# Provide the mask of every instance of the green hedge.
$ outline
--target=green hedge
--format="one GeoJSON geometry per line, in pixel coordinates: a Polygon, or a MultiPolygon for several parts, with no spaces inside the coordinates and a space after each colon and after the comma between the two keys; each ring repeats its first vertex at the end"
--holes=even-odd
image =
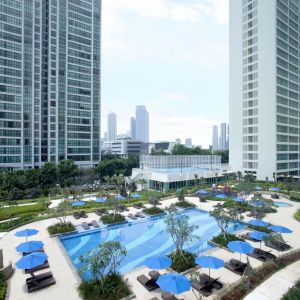
{"type": "Polygon", "coordinates": [[[300,279],[293,287],[289,289],[287,293],[283,295],[284,296],[280,299],[282,300],[296,300],[300,299],[300,279]]]}
{"type": "Polygon", "coordinates": [[[178,252],[174,252],[169,255],[168,256],[172,259],[172,263],[171,268],[175,271],[181,273],[179,272],[183,272],[196,266],[195,261],[195,255],[191,253],[185,251],[182,253],[178,252]]]}
{"type": "Polygon", "coordinates": [[[147,208],[143,209],[143,212],[146,214],[151,215],[155,215],[160,214],[164,212],[163,210],[157,207],[149,207],[151,208],[147,208]]]}
{"type": "Polygon", "coordinates": [[[213,242],[227,248],[227,245],[229,242],[238,240],[243,241],[243,239],[239,238],[235,235],[227,233],[226,235],[226,239],[225,241],[224,236],[222,233],[212,238],[212,242],[213,242]]]}
{"type": "Polygon", "coordinates": [[[7,284],[2,274],[0,272],[0,300],[4,300],[6,295],[7,285],[7,284]]]}
{"type": "Polygon", "coordinates": [[[47,228],[50,235],[58,234],[63,233],[71,232],[75,230],[75,226],[71,223],[69,222],[65,224],[59,223],[58,223],[54,225],[50,226],[47,228]]]}
{"type": "Polygon", "coordinates": [[[183,208],[192,208],[196,207],[196,205],[187,201],[179,201],[174,204],[177,206],[183,208]]]}
{"type": "Polygon", "coordinates": [[[294,215],[294,218],[298,221],[300,222],[300,209],[298,209],[294,215]]]}
{"type": "Polygon", "coordinates": [[[112,224],[124,222],[126,220],[124,216],[120,214],[107,214],[109,215],[105,215],[100,218],[101,221],[105,224],[112,224]]]}
{"type": "Polygon", "coordinates": [[[26,224],[34,221],[34,216],[32,215],[26,215],[14,220],[1,223],[0,224],[0,233],[1,231],[4,232],[9,231],[13,229],[26,224]]]}
{"type": "Polygon", "coordinates": [[[263,226],[257,226],[249,224],[247,224],[247,227],[250,229],[257,231],[261,231],[269,234],[270,233],[273,231],[267,227],[263,226]]]}
{"type": "Polygon", "coordinates": [[[297,202],[300,202],[300,193],[294,192],[290,192],[290,200],[297,202]]]}

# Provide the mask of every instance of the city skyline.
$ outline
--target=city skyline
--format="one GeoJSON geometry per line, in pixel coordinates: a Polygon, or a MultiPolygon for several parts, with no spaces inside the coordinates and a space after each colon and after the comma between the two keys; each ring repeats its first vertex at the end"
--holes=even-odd
{"type": "MultiPolygon", "coordinates": [[[[138,1],[118,0],[113,1],[103,0],[102,48],[102,114],[106,115],[113,110],[118,116],[118,125],[120,133],[129,131],[128,121],[137,104],[144,104],[151,113],[151,121],[150,140],[173,140],[180,138],[192,137],[194,143],[208,147],[211,143],[211,127],[215,124],[228,121],[228,0],[192,0],[187,3],[181,0],[170,1],[159,0],[149,6],[149,1],[142,0],[138,1]],[[195,36],[201,36],[195,40],[195,36]]],[[[106,128],[106,121],[102,120],[102,127],[106,128]]]]}

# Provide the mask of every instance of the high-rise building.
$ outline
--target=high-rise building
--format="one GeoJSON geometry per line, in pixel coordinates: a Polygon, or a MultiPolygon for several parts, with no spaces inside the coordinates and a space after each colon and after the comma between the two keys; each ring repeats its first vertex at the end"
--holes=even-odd
{"type": "Polygon", "coordinates": [[[130,120],[130,136],[132,140],[136,140],[136,121],[135,117],[131,117],[130,120]]]}
{"type": "Polygon", "coordinates": [[[189,148],[192,148],[192,139],[190,138],[186,138],[185,141],[185,146],[189,148]]]}
{"type": "Polygon", "coordinates": [[[290,175],[299,175],[300,158],[299,153],[300,148],[299,121],[300,112],[299,83],[299,24],[300,0],[270,0],[266,1],[248,0],[230,0],[230,145],[230,164],[234,170],[255,175],[258,179],[273,178],[273,172],[275,176],[290,175]]]}
{"type": "Polygon", "coordinates": [[[110,112],[108,115],[107,120],[107,141],[115,141],[117,138],[117,117],[115,113],[114,112],[110,112]]]}
{"type": "Polygon", "coordinates": [[[219,149],[226,150],[227,148],[227,124],[225,123],[221,123],[220,126],[220,140],[219,149]]]}
{"type": "Polygon", "coordinates": [[[137,105],[136,108],[136,116],[135,120],[136,132],[136,140],[143,141],[141,142],[148,143],[149,141],[149,114],[144,105],[137,105]]]}
{"type": "Polygon", "coordinates": [[[176,138],[175,141],[176,144],[181,144],[181,139],[180,138],[176,138]]]}
{"type": "Polygon", "coordinates": [[[212,139],[212,150],[217,150],[219,149],[218,134],[218,126],[216,125],[213,126],[212,139]]]}
{"type": "Polygon", "coordinates": [[[100,1],[90,1],[70,0],[58,1],[40,0],[14,1],[0,0],[0,157],[0,167],[20,169],[39,166],[48,161],[55,162],[64,159],[71,159],[81,166],[91,166],[99,162],[100,156],[100,36],[101,11],[100,1]]]}

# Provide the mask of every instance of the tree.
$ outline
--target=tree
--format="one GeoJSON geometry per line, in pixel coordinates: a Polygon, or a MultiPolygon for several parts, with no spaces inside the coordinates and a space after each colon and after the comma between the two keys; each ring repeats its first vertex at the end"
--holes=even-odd
{"type": "Polygon", "coordinates": [[[57,166],[58,172],[58,177],[60,185],[64,187],[65,186],[69,186],[75,184],[75,178],[77,174],[77,166],[76,166],[74,161],[72,160],[63,160],[59,162],[57,166]]]}
{"type": "Polygon", "coordinates": [[[276,178],[276,174],[277,173],[273,172],[273,179],[275,183],[277,182],[276,178]]]}
{"type": "Polygon", "coordinates": [[[54,217],[58,219],[59,220],[61,225],[64,226],[67,224],[66,220],[67,216],[70,212],[72,208],[71,203],[70,205],[69,201],[64,200],[55,208],[54,209],[54,217]]]}
{"type": "Polygon", "coordinates": [[[106,176],[110,176],[110,177],[116,174],[116,175],[123,174],[125,173],[127,169],[127,165],[125,160],[118,158],[117,159],[109,160],[104,160],[96,167],[96,171],[100,177],[100,179],[102,179],[106,176]]]}
{"type": "Polygon", "coordinates": [[[238,182],[239,181],[240,183],[242,176],[242,172],[241,171],[237,171],[238,182]]]}
{"type": "Polygon", "coordinates": [[[201,238],[193,232],[198,228],[198,226],[189,224],[189,218],[186,214],[179,213],[175,206],[171,206],[169,210],[169,213],[165,220],[165,222],[167,226],[167,231],[171,236],[174,243],[176,247],[176,252],[182,254],[183,254],[183,247],[190,243],[197,239],[201,238]]]}
{"type": "Polygon", "coordinates": [[[79,271],[82,276],[86,271],[90,271],[92,276],[92,281],[99,282],[102,288],[106,276],[115,273],[117,273],[117,269],[122,261],[126,255],[127,251],[118,241],[108,241],[98,246],[84,255],[79,257],[81,264],[79,271]]]}
{"type": "Polygon", "coordinates": [[[144,190],[144,186],[147,184],[147,180],[144,179],[144,178],[140,178],[135,180],[136,183],[141,185],[141,189],[144,190]]]}
{"type": "Polygon", "coordinates": [[[255,188],[253,183],[244,181],[246,182],[239,182],[236,186],[235,188],[239,195],[241,197],[246,200],[247,197],[253,192],[255,188]]]}
{"type": "Polygon", "coordinates": [[[40,184],[41,186],[44,190],[44,194],[48,195],[48,189],[55,184],[56,184],[57,180],[57,168],[55,164],[51,162],[46,162],[40,169],[40,184]]]}
{"type": "Polygon", "coordinates": [[[225,208],[220,207],[216,207],[214,210],[210,212],[210,216],[214,217],[224,237],[224,240],[227,241],[227,236],[229,227],[231,223],[237,223],[240,221],[242,221],[243,217],[239,212],[238,208],[233,204],[234,205],[229,205],[225,208]]]}
{"type": "Polygon", "coordinates": [[[265,217],[266,213],[267,212],[271,210],[274,205],[274,204],[273,200],[264,198],[260,197],[262,198],[250,200],[249,203],[251,206],[251,212],[256,219],[261,219],[265,217]]]}
{"type": "Polygon", "coordinates": [[[184,201],[185,200],[186,192],[184,189],[180,189],[177,193],[177,197],[179,201],[184,201]]]}

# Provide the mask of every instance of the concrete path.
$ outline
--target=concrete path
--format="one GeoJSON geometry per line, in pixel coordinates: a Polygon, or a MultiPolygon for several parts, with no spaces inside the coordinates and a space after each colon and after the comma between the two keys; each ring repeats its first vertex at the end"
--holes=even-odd
{"type": "Polygon", "coordinates": [[[300,279],[300,260],[279,271],[265,281],[252,292],[243,299],[245,300],[280,300],[283,295],[300,279]]]}

